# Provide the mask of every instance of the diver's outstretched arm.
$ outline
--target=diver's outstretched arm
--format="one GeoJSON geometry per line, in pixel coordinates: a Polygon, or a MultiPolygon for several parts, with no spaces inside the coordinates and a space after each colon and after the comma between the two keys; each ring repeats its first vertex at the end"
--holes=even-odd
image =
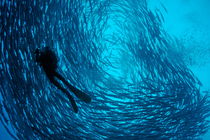
{"type": "Polygon", "coordinates": [[[78,112],[78,108],[76,104],[76,103],[73,98],[70,94],[71,93],[67,93],[69,92],[61,86],[60,83],[57,82],[54,78],[50,78],[50,81],[59,89],[66,94],[66,95],[70,101],[73,108],[76,114],[78,112]]]}
{"type": "Polygon", "coordinates": [[[86,93],[85,93],[78,89],[74,87],[65,80],[59,73],[55,72],[55,76],[59,79],[67,86],[68,86],[69,89],[74,93],[76,97],[87,103],[90,103],[91,101],[90,95],[89,97],[86,93]]]}

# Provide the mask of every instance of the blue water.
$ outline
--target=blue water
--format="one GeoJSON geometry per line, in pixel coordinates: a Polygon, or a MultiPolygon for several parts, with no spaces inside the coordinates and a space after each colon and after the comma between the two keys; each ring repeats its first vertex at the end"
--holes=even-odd
{"type": "Polygon", "coordinates": [[[0,139],[155,139],[209,139],[208,126],[209,105],[210,77],[209,73],[210,65],[210,52],[209,41],[210,31],[209,2],[205,0],[195,1],[169,0],[76,0],[62,1],[52,0],[48,1],[42,0],[29,1],[25,0],[9,1],[4,0],[0,1],[1,31],[0,70],[0,139]],[[38,47],[43,48],[48,44],[56,53],[59,59],[59,72],[74,86],[90,95],[93,100],[89,105],[74,97],[80,111],[75,114],[68,100],[64,94],[49,82],[43,70],[35,63],[34,50],[38,47]]]}

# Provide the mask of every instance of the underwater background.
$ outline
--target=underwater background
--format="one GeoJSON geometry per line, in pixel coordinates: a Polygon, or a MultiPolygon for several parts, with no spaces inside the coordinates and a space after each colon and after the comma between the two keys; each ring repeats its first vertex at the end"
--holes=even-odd
{"type": "Polygon", "coordinates": [[[210,15],[209,0],[193,0],[61,0],[0,0],[0,25],[1,33],[0,38],[1,42],[0,53],[0,139],[103,139],[210,139],[209,125],[210,97],[209,99],[210,85],[210,15]],[[86,104],[75,97],[79,110],[77,114],[73,112],[72,108],[66,96],[49,82],[43,70],[35,63],[34,50],[38,47],[44,48],[48,44],[56,53],[59,59],[59,72],[73,85],[90,95],[92,99],[91,104],[86,104]]]}

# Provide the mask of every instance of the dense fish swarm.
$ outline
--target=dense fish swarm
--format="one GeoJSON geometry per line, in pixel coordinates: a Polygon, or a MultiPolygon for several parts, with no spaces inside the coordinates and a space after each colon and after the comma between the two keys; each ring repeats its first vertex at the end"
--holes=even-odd
{"type": "Polygon", "coordinates": [[[150,11],[145,0],[1,0],[0,5],[1,36],[0,65],[0,120],[13,138],[23,140],[40,139],[103,139],[107,138],[114,139],[121,137],[128,139],[192,139],[197,138],[206,132],[208,128],[209,105],[209,97],[200,93],[200,82],[180,59],[176,58],[170,50],[177,45],[169,35],[162,28],[163,17],[160,10],[150,11]],[[50,83],[43,71],[35,62],[34,53],[35,48],[43,47],[49,44],[59,57],[59,72],[73,85],[91,96],[93,102],[86,104],[75,97],[79,110],[78,114],[74,113],[66,96],[50,83]]]}

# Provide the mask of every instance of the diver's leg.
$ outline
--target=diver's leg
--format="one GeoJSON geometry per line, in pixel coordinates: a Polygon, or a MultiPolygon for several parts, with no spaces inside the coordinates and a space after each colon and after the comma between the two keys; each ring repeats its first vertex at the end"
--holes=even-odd
{"type": "Polygon", "coordinates": [[[87,103],[90,103],[91,101],[90,95],[89,97],[86,93],[85,93],[78,89],[74,87],[65,80],[59,73],[55,72],[55,76],[59,79],[66,85],[68,86],[68,87],[75,95],[77,97],[83,101],[87,103]]]}
{"type": "Polygon", "coordinates": [[[54,78],[50,78],[50,81],[59,89],[66,94],[66,95],[70,101],[73,108],[76,113],[78,112],[78,108],[76,104],[76,103],[73,98],[70,94],[71,93],[67,93],[69,92],[61,86],[60,83],[57,82],[54,78]]]}

